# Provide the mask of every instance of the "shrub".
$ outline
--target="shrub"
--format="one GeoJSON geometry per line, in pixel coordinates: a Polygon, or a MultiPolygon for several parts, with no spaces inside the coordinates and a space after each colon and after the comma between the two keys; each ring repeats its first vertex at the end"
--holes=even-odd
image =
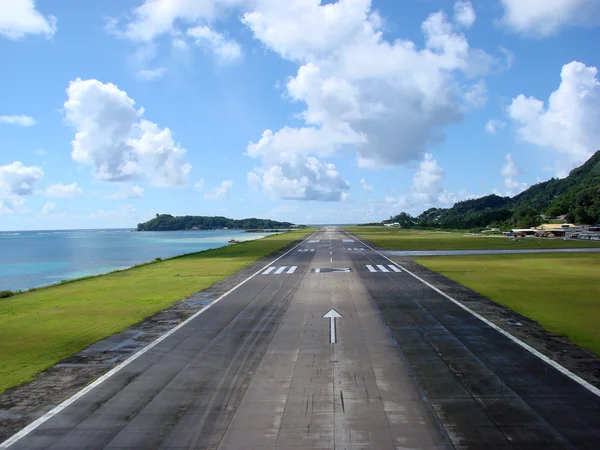
{"type": "Polygon", "coordinates": [[[15,293],[11,291],[7,290],[3,290],[5,291],[0,291],[0,299],[3,298],[7,298],[11,297],[16,294],[15,293]]]}

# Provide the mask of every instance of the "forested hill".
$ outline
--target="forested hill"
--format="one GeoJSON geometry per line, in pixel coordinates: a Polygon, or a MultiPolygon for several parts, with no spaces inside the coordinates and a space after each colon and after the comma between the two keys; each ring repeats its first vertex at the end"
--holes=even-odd
{"type": "Polygon", "coordinates": [[[432,208],[415,217],[402,213],[383,222],[398,222],[404,227],[420,226],[427,227],[468,229],[489,226],[504,228],[519,226],[526,227],[537,226],[548,219],[566,215],[565,220],[571,223],[594,224],[600,223],[600,151],[597,151],[585,164],[571,171],[568,177],[561,179],[554,179],[536,184],[514,197],[502,197],[495,195],[459,202],[450,208],[432,208]]]}
{"type": "Polygon", "coordinates": [[[217,216],[174,216],[167,214],[157,214],[156,217],[147,222],[138,224],[137,231],[170,231],[189,230],[196,228],[202,230],[221,229],[226,227],[230,229],[269,229],[288,228],[294,224],[287,222],[281,222],[265,219],[250,218],[238,220],[217,216]]]}

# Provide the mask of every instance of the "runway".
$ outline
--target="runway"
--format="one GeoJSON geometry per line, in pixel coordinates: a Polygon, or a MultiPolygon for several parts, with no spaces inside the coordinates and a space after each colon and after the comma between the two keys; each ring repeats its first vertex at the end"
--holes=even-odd
{"type": "Polygon", "coordinates": [[[426,285],[352,235],[332,226],[316,233],[172,334],[8,447],[12,449],[129,449],[421,449],[490,448],[509,449],[600,448],[600,397],[562,373],[426,285]]]}

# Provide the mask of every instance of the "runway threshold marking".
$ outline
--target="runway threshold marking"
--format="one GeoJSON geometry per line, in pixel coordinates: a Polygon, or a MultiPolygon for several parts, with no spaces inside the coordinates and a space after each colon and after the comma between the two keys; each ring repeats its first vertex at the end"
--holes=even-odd
{"type": "Polygon", "coordinates": [[[324,318],[329,318],[330,320],[330,343],[334,344],[337,343],[336,323],[334,319],[343,317],[342,315],[338,313],[335,309],[331,309],[329,312],[322,316],[324,318]]]}
{"type": "Polygon", "coordinates": [[[384,258],[390,262],[398,265],[404,271],[427,286],[477,318],[515,343],[528,351],[569,378],[600,398],[600,389],[594,386],[558,363],[535,349],[521,340],[463,304],[433,285],[417,275],[413,273],[383,254],[373,248],[360,239],[356,238],[358,242],[384,258]]]}
{"type": "Polygon", "coordinates": [[[299,266],[282,266],[278,267],[276,266],[272,266],[262,272],[263,275],[267,275],[271,274],[272,271],[274,275],[289,274],[293,274],[299,266]]]}
{"type": "Polygon", "coordinates": [[[398,266],[391,264],[387,265],[387,267],[384,265],[365,265],[365,266],[369,272],[374,273],[390,273],[390,270],[396,273],[400,273],[403,271],[398,268],[398,266]]]}
{"type": "MultiPolygon", "coordinates": [[[[111,377],[157,345],[174,333],[192,321],[233,292],[264,271],[270,265],[266,265],[248,277],[197,312],[146,346],[78,392],[37,419],[0,444],[0,449],[4,450],[23,438],[76,401],[111,377]]],[[[295,250],[307,240],[319,232],[315,232],[308,237],[286,252],[269,263],[270,264],[274,263],[283,258],[295,250]]]]}

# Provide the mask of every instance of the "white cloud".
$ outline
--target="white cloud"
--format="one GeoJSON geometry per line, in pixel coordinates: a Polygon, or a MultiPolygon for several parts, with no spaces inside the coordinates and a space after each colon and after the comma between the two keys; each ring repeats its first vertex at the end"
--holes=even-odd
{"type": "Polygon", "coordinates": [[[45,17],[40,12],[36,10],[34,0],[0,0],[0,36],[13,40],[21,39],[28,34],[40,34],[50,38],[56,31],[56,17],[49,15],[45,17]]]}
{"type": "Polygon", "coordinates": [[[561,82],[557,90],[550,95],[547,104],[540,100],[522,94],[515,98],[507,109],[508,116],[517,123],[517,134],[521,140],[555,152],[558,157],[557,164],[557,173],[561,176],[565,176],[571,168],[581,164],[591,156],[600,146],[600,84],[597,78],[597,68],[574,61],[563,66],[561,73],[561,82]]]}
{"type": "Polygon", "coordinates": [[[147,81],[151,81],[159,79],[163,77],[167,73],[167,69],[163,67],[159,67],[151,69],[145,69],[138,71],[137,75],[140,78],[147,81]]]}
{"type": "Polygon", "coordinates": [[[368,192],[372,192],[373,188],[371,185],[369,185],[365,179],[366,178],[361,178],[360,182],[361,186],[364,190],[368,192]]]}
{"type": "Polygon", "coordinates": [[[210,200],[223,200],[227,198],[230,190],[233,186],[233,180],[226,180],[221,182],[220,186],[212,189],[209,193],[205,194],[204,198],[210,200]]]}
{"type": "Polygon", "coordinates": [[[46,202],[43,207],[40,213],[42,215],[48,215],[54,212],[56,207],[56,205],[52,202],[46,202]]]}
{"type": "Polygon", "coordinates": [[[34,184],[40,180],[43,176],[43,171],[40,167],[30,166],[24,166],[20,161],[16,161],[8,165],[0,166],[0,214],[10,214],[23,207],[25,201],[23,197],[33,194],[34,190],[34,184]]]}
{"type": "Polygon", "coordinates": [[[126,24],[124,34],[132,40],[148,42],[165,33],[172,33],[175,29],[175,22],[180,21],[186,24],[194,24],[200,21],[210,22],[216,19],[222,9],[245,3],[248,0],[205,0],[201,1],[195,0],[145,0],[143,4],[132,10],[132,20],[126,24]]]}
{"type": "Polygon", "coordinates": [[[386,196],[384,200],[390,208],[396,208],[396,213],[403,210],[412,214],[418,214],[427,209],[434,207],[449,207],[461,200],[472,197],[464,191],[459,192],[458,194],[450,192],[442,188],[442,183],[445,171],[439,166],[437,161],[431,154],[426,153],[413,177],[411,187],[407,193],[399,196],[386,196]]]}
{"type": "Polygon", "coordinates": [[[13,115],[9,116],[5,115],[0,117],[0,123],[23,126],[24,127],[28,127],[33,126],[36,122],[32,117],[25,115],[13,115]]]}
{"type": "Polygon", "coordinates": [[[301,155],[296,155],[285,160],[280,160],[276,163],[268,164],[263,168],[258,168],[248,174],[248,182],[253,186],[262,185],[263,191],[272,198],[295,200],[339,201],[344,199],[350,186],[337,171],[335,165],[313,157],[308,157],[301,155]]]}
{"type": "Polygon", "coordinates": [[[358,150],[357,161],[360,166],[369,168],[388,167],[421,158],[428,146],[443,139],[443,127],[461,121],[464,109],[479,106],[485,99],[485,84],[479,79],[495,62],[488,54],[470,47],[464,34],[458,32],[443,12],[433,13],[421,24],[427,45],[420,50],[414,42],[400,39],[390,43],[383,38],[380,20],[372,13],[370,0],[342,0],[324,5],[317,1],[291,0],[284,2],[257,1],[252,10],[245,13],[242,20],[265,46],[283,57],[300,64],[296,76],[287,81],[286,92],[289,98],[307,105],[301,116],[307,124],[303,128],[284,128],[273,133],[268,130],[259,143],[249,145],[248,154],[256,153],[258,145],[265,153],[290,152],[306,154],[313,153],[321,157],[334,154],[349,144],[358,150]]]}
{"type": "Polygon", "coordinates": [[[472,5],[470,1],[466,0],[458,0],[454,5],[454,21],[458,24],[466,28],[468,28],[472,26],[476,19],[476,15],[472,5]]]}
{"type": "Polygon", "coordinates": [[[41,156],[47,156],[48,154],[47,150],[40,148],[35,151],[36,155],[41,156]]]}
{"type": "Polygon", "coordinates": [[[117,191],[112,193],[104,198],[111,199],[139,199],[143,198],[144,189],[138,185],[127,185],[117,191]]]}
{"type": "Polygon", "coordinates": [[[486,123],[485,127],[485,131],[490,134],[494,134],[505,127],[505,122],[500,120],[490,120],[486,123]]]}
{"type": "Polygon", "coordinates": [[[194,186],[197,190],[202,191],[204,188],[204,180],[205,179],[201,178],[196,182],[195,181],[194,186]]]}
{"type": "Polygon", "coordinates": [[[40,167],[30,166],[24,166],[20,161],[16,161],[6,166],[0,166],[0,193],[2,192],[19,196],[25,196],[33,194],[33,185],[43,177],[43,171],[40,167]]]}
{"type": "Polygon", "coordinates": [[[92,166],[94,177],[104,181],[128,181],[139,179],[143,173],[149,180],[152,185],[165,187],[187,186],[187,177],[191,167],[183,158],[186,150],[174,141],[169,128],[160,129],[157,124],[141,118],[144,112],[143,108],[135,109],[134,102],[127,94],[111,83],[105,84],[97,80],[77,80],[71,82],[67,90],[68,98],[64,105],[67,119],[76,130],[73,146],[72,159],[81,164],[92,166]]]}
{"type": "Polygon", "coordinates": [[[599,23],[600,3],[596,0],[500,0],[504,8],[504,15],[501,22],[514,31],[531,36],[544,37],[557,33],[560,28],[568,26],[577,26],[595,24],[599,23]]]}
{"type": "Polygon", "coordinates": [[[199,46],[205,47],[211,51],[223,62],[230,62],[241,58],[242,54],[239,44],[233,40],[227,39],[221,34],[213,30],[206,26],[198,26],[187,30],[187,36],[192,37],[199,46]]]}
{"type": "Polygon", "coordinates": [[[73,183],[68,185],[58,184],[54,184],[47,187],[45,191],[45,196],[53,198],[69,198],[83,194],[82,188],[78,187],[76,183],[73,183]]]}
{"type": "Polygon", "coordinates": [[[507,154],[505,157],[505,163],[500,172],[504,179],[504,183],[506,188],[508,189],[506,193],[507,196],[512,196],[516,195],[524,190],[528,187],[527,183],[517,181],[517,177],[521,176],[521,171],[514,161],[511,154],[507,154]]]}

